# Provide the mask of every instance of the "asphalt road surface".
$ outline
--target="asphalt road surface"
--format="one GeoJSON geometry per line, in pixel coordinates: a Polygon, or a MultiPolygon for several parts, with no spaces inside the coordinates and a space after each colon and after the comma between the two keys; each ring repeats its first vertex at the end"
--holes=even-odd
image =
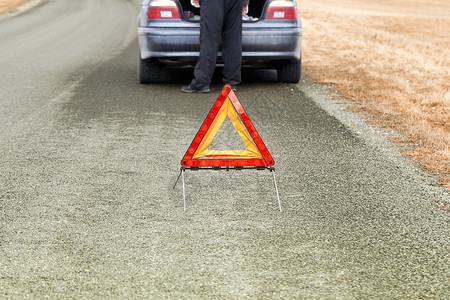
{"type": "MultiPolygon", "coordinates": [[[[379,132],[341,116],[349,113],[329,107],[320,88],[310,81],[293,84],[277,84],[271,71],[260,72],[246,71],[237,95],[275,160],[276,174],[283,212],[279,212],[271,173],[267,171],[186,171],[187,212],[183,211],[181,183],[172,189],[179,172],[180,161],[221,90],[220,76],[216,76],[209,95],[181,94],[180,87],[191,80],[192,69],[167,73],[165,84],[140,85],[136,78],[138,1],[60,0],[45,1],[28,12],[0,20],[0,298],[222,298],[314,298],[345,299],[358,298],[449,299],[449,214],[439,206],[449,200],[448,191],[434,185],[435,180],[392,149],[379,132]]],[[[215,143],[218,148],[235,143],[235,135],[224,127],[215,143]]]]}

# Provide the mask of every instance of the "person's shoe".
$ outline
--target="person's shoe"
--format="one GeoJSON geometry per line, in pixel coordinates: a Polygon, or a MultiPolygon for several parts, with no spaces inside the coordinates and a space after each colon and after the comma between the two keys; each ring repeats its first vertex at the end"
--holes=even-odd
{"type": "Polygon", "coordinates": [[[187,93],[208,93],[210,91],[209,88],[206,88],[201,90],[192,88],[191,85],[186,85],[188,86],[184,86],[180,89],[184,92],[187,93]]]}

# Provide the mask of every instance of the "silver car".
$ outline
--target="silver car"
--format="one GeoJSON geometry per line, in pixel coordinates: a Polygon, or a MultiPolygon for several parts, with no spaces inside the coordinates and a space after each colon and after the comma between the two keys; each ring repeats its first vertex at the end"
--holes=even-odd
{"type": "MultiPolygon", "coordinates": [[[[191,5],[189,0],[143,0],[138,18],[139,54],[138,77],[141,83],[153,83],[161,81],[161,70],[167,68],[177,68],[189,65],[195,65],[199,55],[200,11],[191,5]]],[[[276,69],[279,82],[297,83],[301,76],[301,53],[302,25],[299,17],[295,0],[250,0],[248,15],[243,16],[242,59],[243,67],[251,67],[276,69]]],[[[217,60],[218,66],[222,63],[220,49],[217,60]]]]}

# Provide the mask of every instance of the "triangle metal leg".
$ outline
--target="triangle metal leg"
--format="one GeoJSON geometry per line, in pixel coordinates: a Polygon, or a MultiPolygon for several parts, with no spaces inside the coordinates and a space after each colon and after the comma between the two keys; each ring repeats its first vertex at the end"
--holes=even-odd
{"type": "Polygon", "coordinates": [[[181,176],[182,181],[183,199],[184,212],[185,210],[186,212],[186,207],[185,190],[185,183],[184,176],[185,168],[182,167],[180,170],[180,174],[179,174],[177,179],[173,187],[174,190],[181,176]]]}
{"type": "Polygon", "coordinates": [[[184,173],[185,171],[183,167],[181,170],[182,182],[183,198],[184,211],[186,211],[186,205],[185,190],[185,186],[184,173]]]}
{"type": "Polygon", "coordinates": [[[271,171],[273,175],[273,179],[276,192],[279,208],[280,212],[282,212],[281,202],[280,201],[277,185],[275,175],[275,169],[273,168],[271,168],[271,171]]]}
{"type": "Polygon", "coordinates": [[[177,178],[177,179],[173,187],[174,190],[182,174],[182,170],[180,168],[180,173],[177,178]]]}

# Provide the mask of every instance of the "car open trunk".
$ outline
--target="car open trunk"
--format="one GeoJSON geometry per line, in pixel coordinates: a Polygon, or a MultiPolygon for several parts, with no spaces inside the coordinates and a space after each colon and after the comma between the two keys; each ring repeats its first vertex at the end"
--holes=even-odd
{"type": "MultiPolygon", "coordinates": [[[[249,7],[249,11],[247,15],[242,18],[246,22],[255,22],[262,18],[264,7],[267,0],[250,0],[249,7]]],[[[200,20],[200,9],[194,7],[190,4],[190,0],[179,0],[183,10],[184,19],[195,22],[200,20]]]]}

